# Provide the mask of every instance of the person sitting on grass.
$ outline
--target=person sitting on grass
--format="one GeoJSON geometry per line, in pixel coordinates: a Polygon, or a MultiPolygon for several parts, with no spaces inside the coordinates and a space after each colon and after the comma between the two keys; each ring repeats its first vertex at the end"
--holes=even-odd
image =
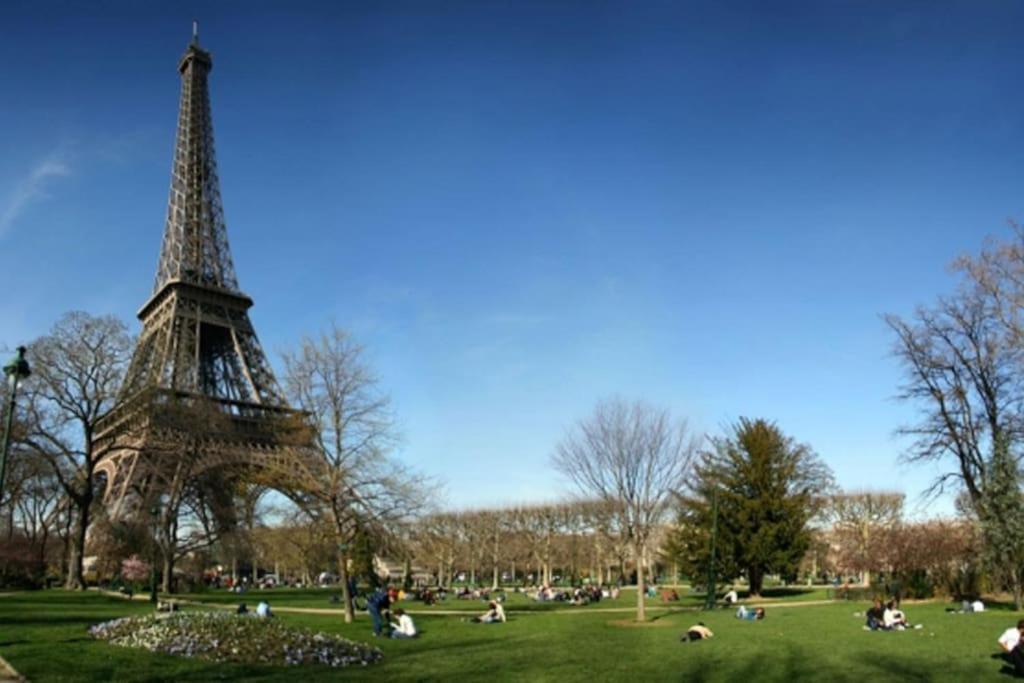
{"type": "Polygon", "coordinates": [[[724,595],[723,600],[726,605],[729,606],[735,605],[738,601],[738,594],[736,590],[732,588],[724,595]]]}
{"type": "Polygon", "coordinates": [[[883,616],[883,626],[884,630],[903,630],[911,628],[918,629],[923,628],[922,624],[911,625],[908,621],[904,613],[896,607],[895,601],[890,601],[886,606],[883,616]]]}
{"type": "Polygon", "coordinates": [[[715,634],[702,622],[698,622],[698,624],[691,626],[681,638],[681,641],[685,642],[709,639],[715,634]]]}
{"type": "Polygon", "coordinates": [[[394,611],[395,616],[399,619],[391,624],[391,638],[402,639],[413,638],[417,636],[416,628],[412,619],[403,609],[399,608],[394,611]]]}
{"type": "Polygon", "coordinates": [[[744,606],[740,606],[736,613],[736,617],[743,620],[748,620],[753,621],[765,619],[765,610],[761,607],[754,609],[749,609],[744,606]]]}
{"type": "Polygon", "coordinates": [[[872,631],[886,628],[884,624],[884,609],[880,600],[876,599],[872,607],[867,610],[865,628],[872,631]]]}
{"type": "Polygon", "coordinates": [[[471,621],[477,623],[505,623],[506,617],[503,607],[495,601],[491,601],[488,605],[489,607],[488,611],[478,617],[474,617],[471,621]]]}
{"type": "Polygon", "coordinates": [[[1003,652],[1003,658],[1012,665],[1017,676],[1024,676],[1024,652],[1021,648],[1022,641],[1024,641],[1024,618],[1017,623],[1016,627],[1007,629],[998,639],[998,643],[1003,652]]]}
{"type": "Polygon", "coordinates": [[[260,618],[271,618],[274,616],[269,605],[267,601],[263,600],[258,603],[256,610],[256,616],[260,618]]]}

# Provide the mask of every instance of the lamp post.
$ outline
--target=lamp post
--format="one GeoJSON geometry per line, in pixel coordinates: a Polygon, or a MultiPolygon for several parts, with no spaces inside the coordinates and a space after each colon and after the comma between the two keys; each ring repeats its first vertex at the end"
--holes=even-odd
{"type": "Polygon", "coordinates": [[[3,372],[7,376],[10,387],[10,397],[6,414],[2,445],[2,451],[0,451],[0,496],[2,496],[6,465],[16,400],[17,389],[20,381],[31,375],[29,365],[25,358],[26,347],[19,346],[15,357],[3,367],[3,372]]]}
{"type": "Polygon", "coordinates": [[[158,603],[157,588],[156,565],[157,554],[156,550],[158,545],[157,538],[158,531],[157,524],[160,511],[159,504],[154,504],[150,510],[152,520],[153,538],[153,549],[151,555],[150,597],[150,602],[154,604],[158,603]]]}

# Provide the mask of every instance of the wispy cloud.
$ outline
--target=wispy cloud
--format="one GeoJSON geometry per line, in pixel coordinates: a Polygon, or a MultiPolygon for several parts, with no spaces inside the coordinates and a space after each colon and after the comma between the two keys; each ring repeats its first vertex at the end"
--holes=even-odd
{"type": "Polygon", "coordinates": [[[14,224],[26,208],[31,204],[48,198],[47,189],[53,179],[70,175],[71,170],[68,164],[59,156],[52,155],[36,164],[28,174],[18,182],[5,198],[3,203],[0,207],[0,236],[4,235],[14,224]]]}

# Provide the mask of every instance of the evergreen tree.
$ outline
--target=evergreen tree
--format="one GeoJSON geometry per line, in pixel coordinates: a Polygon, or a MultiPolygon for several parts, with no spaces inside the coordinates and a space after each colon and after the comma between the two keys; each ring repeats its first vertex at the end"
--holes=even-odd
{"type": "Polygon", "coordinates": [[[374,561],[380,546],[380,540],[367,525],[359,524],[353,538],[353,542],[348,549],[352,565],[352,575],[357,582],[364,582],[373,590],[384,585],[377,573],[374,561]]]}
{"type": "Polygon", "coordinates": [[[985,540],[985,559],[994,576],[998,577],[1012,592],[1016,609],[1020,610],[1024,604],[1024,532],[1024,497],[1021,492],[1019,467],[1006,444],[1006,438],[997,438],[993,444],[993,453],[989,474],[985,481],[979,515],[985,540]]]}
{"type": "Polygon", "coordinates": [[[680,514],[672,545],[679,554],[680,562],[696,582],[708,574],[713,500],[718,497],[718,514],[715,573],[720,581],[728,581],[746,575],[752,595],[760,595],[765,575],[772,573],[790,575],[795,573],[811,542],[809,522],[817,512],[832,484],[831,473],[809,446],[797,443],[770,421],[742,418],[730,428],[731,435],[713,440],[713,448],[702,453],[692,482],[680,498],[680,514]]]}

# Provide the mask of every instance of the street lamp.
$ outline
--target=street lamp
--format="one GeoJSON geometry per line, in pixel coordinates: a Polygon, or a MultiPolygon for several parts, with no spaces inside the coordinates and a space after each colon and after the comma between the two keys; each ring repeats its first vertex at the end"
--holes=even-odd
{"type": "Polygon", "coordinates": [[[4,432],[2,444],[2,451],[0,451],[0,495],[2,493],[14,411],[15,409],[17,389],[20,381],[30,376],[31,372],[28,363],[25,358],[26,347],[19,346],[15,357],[3,367],[3,372],[7,376],[10,389],[10,397],[6,415],[4,432]]]}

